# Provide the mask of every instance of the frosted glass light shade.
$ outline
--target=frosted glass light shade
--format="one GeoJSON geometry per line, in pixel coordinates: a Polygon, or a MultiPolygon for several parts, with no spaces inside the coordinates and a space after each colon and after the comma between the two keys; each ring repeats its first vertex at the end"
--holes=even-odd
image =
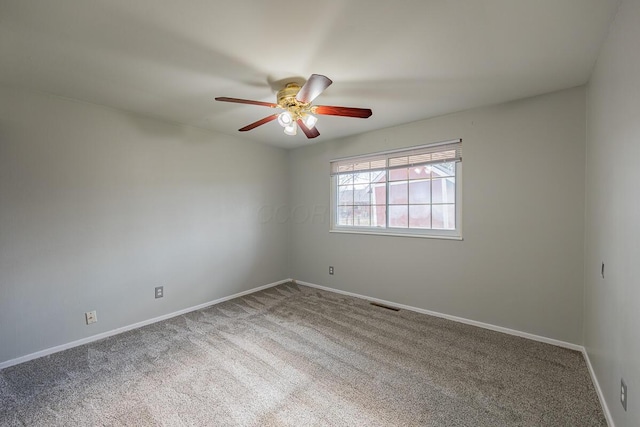
{"type": "Polygon", "coordinates": [[[291,115],[288,111],[285,111],[278,116],[278,122],[281,126],[285,127],[290,125],[293,123],[293,119],[291,115]]]}
{"type": "Polygon", "coordinates": [[[304,117],[303,121],[306,127],[309,129],[313,128],[317,122],[317,117],[314,116],[310,114],[308,114],[304,117]]]}
{"type": "Polygon", "coordinates": [[[296,135],[298,126],[294,123],[292,121],[292,123],[284,128],[284,133],[288,135],[296,135]]]}

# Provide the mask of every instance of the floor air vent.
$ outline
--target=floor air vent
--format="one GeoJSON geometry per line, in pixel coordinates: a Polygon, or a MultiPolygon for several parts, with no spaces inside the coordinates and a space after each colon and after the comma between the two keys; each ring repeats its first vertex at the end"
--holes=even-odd
{"type": "Polygon", "coordinates": [[[374,302],[370,302],[371,305],[383,308],[394,311],[398,311],[401,309],[374,302]]]}

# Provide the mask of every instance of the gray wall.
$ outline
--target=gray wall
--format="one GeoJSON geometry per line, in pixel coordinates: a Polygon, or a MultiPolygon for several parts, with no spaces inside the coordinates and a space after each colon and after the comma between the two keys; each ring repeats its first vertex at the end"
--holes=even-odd
{"type": "Polygon", "coordinates": [[[585,346],[617,427],[640,426],[640,166],[640,51],[637,46],[640,39],[640,0],[623,1],[601,52],[588,89],[588,121],[587,140],[586,201],[585,328],[585,346]],[[624,411],[619,401],[621,376],[625,378],[628,388],[628,412],[624,411]],[[600,275],[602,262],[605,262],[605,279],[600,275]]]}
{"type": "Polygon", "coordinates": [[[265,222],[260,216],[260,207],[288,203],[288,154],[284,150],[247,142],[234,137],[173,125],[89,104],[0,87],[0,362],[206,302],[288,277],[287,252],[287,224],[275,221],[265,222]],[[98,323],[85,326],[84,311],[98,310],[98,323]],[[156,285],[165,285],[165,298],[156,300],[153,296],[156,285]]]}
{"type": "Polygon", "coordinates": [[[339,140],[296,149],[290,153],[290,170],[292,182],[291,205],[301,215],[292,217],[291,257],[294,278],[309,282],[578,344],[582,343],[583,265],[584,238],[585,88],[569,90],[500,105],[476,109],[339,140]],[[329,233],[329,160],[336,158],[451,139],[463,138],[463,241],[329,233]],[[335,265],[335,276],[328,275],[328,265],[335,265]],[[326,212],[324,216],[305,215],[304,212],[326,212]]]}

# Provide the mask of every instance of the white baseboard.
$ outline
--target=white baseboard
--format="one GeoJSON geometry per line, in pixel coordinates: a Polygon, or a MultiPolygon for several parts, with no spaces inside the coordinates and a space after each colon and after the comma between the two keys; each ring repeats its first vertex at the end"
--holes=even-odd
{"type": "Polygon", "coordinates": [[[607,422],[609,427],[615,427],[614,423],[597,378],[586,350],[583,346],[567,342],[499,326],[441,313],[384,300],[315,284],[298,280],[293,281],[298,284],[331,292],[363,299],[393,307],[407,310],[442,318],[482,328],[504,333],[569,349],[578,351],[582,353],[585,360],[593,383],[607,422]]]}
{"type": "Polygon", "coordinates": [[[78,346],[92,342],[174,317],[224,302],[233,299],[289,282],[293,282],[305,286],[354,297],[390,306],[446,319],[461,323],[525,338],[569,349],[580,351],[583,355],[609,427],[615,427],[612,417],[587,352],[583,346],[541,336],[490,324],[419,308],[332,288],[294,279],[285,279],[225,297],[150,319],[61,345],[53,347],[0,363],[0,370],[12,366],[78,346]]]}
{"type": "Polygon", "coordinates": [[[609,427],[615,427],[612,416],[605,399],[601,388],[590,360],[588,353],[583,346],[582,352],[588,368],[590,375],[598,396],[600,402],[603,409],[604,414],[609,427]]]}
{"type": "Polygon", "coordinates": [[[314,284],[298,280],[293,281],[298,284],[323,290],[336,293],[350,296],[390,306],[450,320],[461,323],[525,338],[577,351],[583,352],[583,346],[567,342],[503,327],[437,312],[371,297],[314,284]]]}
{"type": "Polygon", "coordinates": [[[138,328],[161,321],[184,314],[218,304],[222,302],[249,294],[272,287],[285,283],[293,281],[292,279],[285,279],[280,281],[261,286],[225,297],[157,317],[132,324],[88,337],[68,343],[46,349],[0,363],[0,370],[12,366],[78,346],[92,342],[138,328]]]}

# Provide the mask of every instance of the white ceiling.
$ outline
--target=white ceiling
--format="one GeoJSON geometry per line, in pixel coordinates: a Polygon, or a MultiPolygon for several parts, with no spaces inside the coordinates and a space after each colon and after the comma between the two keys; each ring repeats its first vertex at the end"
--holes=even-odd
{"type": "Polygon", "coordinates": [[[1,0],[0,5],[0,83],[42,91],[264,142],[283,147],[296,147],[471,108],[511,100],[584,84],[588,79],[599,48],[617,8],[618,0],[327,0],[320,1],[242,0],[223,1],[207,0],[1,0]],[[270,108],[213,101],[216,95],[274,102],[277,83],[290,78],[306,78],[313,72],[331,77],[334,83],[314,103],[373,109],[373,117],[366,119],[320,116],[318,128],[322,136],[310,141],[301,133],[294,137],[284,135],[275,121],[240,135],[236,129],[273,113],[270,108]]]}

